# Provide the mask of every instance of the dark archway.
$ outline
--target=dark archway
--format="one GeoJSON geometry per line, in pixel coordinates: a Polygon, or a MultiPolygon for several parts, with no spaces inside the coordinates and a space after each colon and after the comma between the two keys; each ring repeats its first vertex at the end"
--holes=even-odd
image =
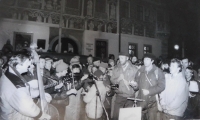
{"type": "MultiPolygon", "coordinates": [[[[64,51],[67,51],[67,53],[71,53],[78,54],[78,47],[76,43],[73,39],[67,38],[62,38],[61,41],[61,53],[64,53],[64,51]]],[[[58,40],[56,40],[53,45],[52,48],[52,50],[56,51],[56,48],[58,44],[58,40]]]]}

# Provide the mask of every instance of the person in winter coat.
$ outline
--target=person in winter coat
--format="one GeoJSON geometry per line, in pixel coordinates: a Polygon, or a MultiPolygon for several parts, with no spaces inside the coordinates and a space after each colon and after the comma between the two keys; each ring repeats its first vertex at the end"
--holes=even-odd
{"type": "Polygon", "coordinates": [[[114,91],[116,94],[116,99],[114,103],[113,120],[118,120],[119,113],[119,109],[125,107],[132,107],[134,102],[129,100],[127,100],[127,98],[136,96],[135,95],[135,93],[134,89],[128,84],[132,81],[134,81],[135,75],[137,71],[137,68],[133,65],[132,64],[128,59],[128,54],[121,52],[119,55],[119,61],[120,63],[115,66],[112,72],[113,73],[111,77],[111,83],[112,83],[111,87],[114,91]]]}
{"type": "Polygon", "coordinates": [[[161,120],[170,120],[168,119],[182,120],[183,115],[186,109],[188,101],[188,97],[189,93],[188,89],[188,85],[182,73],[182,68],[181,61],[175,58],[176,59],[172,59],[170,63],[170,74],[166,74],[165,76],[166,80],[166,85],[165,89],[160,95],[160,102],[163,114],[162,115],[161,120]]]}
{"type": "Polygon", "coordinates": [[[139,101],[138,106],[141,106],[144,114],[143,115],[143,119],[154,120],[158,119],[157,118],[156,116],[158,109],[157,110],[157,105],[156,94],[157,94],[161,93],[165,88],[165,78],[163,72],[157,67],[153,64],[155,59],[155,55],[149,53],[144,55],[144,66],[141,67],[138,71],[135,78],[136,83],[132,83],[132,87],[133,86],[135,90],[138,90],[138,94],[137,98],[145,100],[144,102],[140,102],[139,101]]]}
{"type": "Polygon", "coordinates": [[[186,109],[184,113],[184,119],[200,119],[200,113],[199,115],[200,111],[200,91],[199,93],[200,83],[197,81],[193,81],[195,80],[191,81],[190,80],[189,91],[189,95],[188,104],[186,109]]]}
{"type": "Polygon", "coordinates": [[[91,87],[88,92],[84,92],[81,94],[85,94],[84,98],[83,99],[86,104],[86,113],[89,120],[100,120],[103,114],[103,105],[105,100],[106,94],[106,87],[103,82],[102,77],[103,79],[103,72],[101,70],[97,70],[94,74],[97,78],[97,80],[95,80],[96,84],[97,85],[93,84],[91,87]],[[98,91],[97,89],[98,87],[98,91]]]}
{"type": "Polygon", "coordinates": [[[0,119],[3,120],[28,120],[41,119],[45,119],[49,120],[51,118],[48,114],[42,113],[41,109],[35,104],[32,98],[38,97],[39,93],[38,82],[37,80],[30,80],[32,81],[27,80],[27,84],[28,82],[30,86],[30,88],[28,87],[16,73],[14,69],[20,74],[26,73],[27,72],[29,67],[32,63],[32,60],[28,57],[24,55],[20,54],[16,56],[11,58],[9,64],[10,65],[7,70],[2,76],[0,82],[0,105],[1,109],[0,114],[0,119]]]}

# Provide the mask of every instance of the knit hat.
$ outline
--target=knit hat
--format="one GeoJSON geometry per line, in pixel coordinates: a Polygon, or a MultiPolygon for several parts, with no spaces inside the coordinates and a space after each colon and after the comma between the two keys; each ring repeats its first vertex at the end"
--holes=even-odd
{"type": "Polygon", "coordinates": [[[103,62],[101,62],[99,66],[99,67],[108,68],[108,64],[103,62]]]}
{"type": "Polygon", "coordinates": [[[119,56],[127,56],[128,58],[129,54],[125,52],[121,52],[120,51],[119,56]]]}
{"type": "Polygon", "coordinates": [[[65,70],[69,67],[69,65],[62,61],[56,66],[56,72],[61,72],[65,70]]]}
{"type": "Polygon", "coordinates": [[[145,53],[147,54],[144,54],[143,58],[151,58],[153,60],[157,59],[156,58],[153,54],[149,53],[145,53]]]}
{"type": "Polygon", "coordinates": [[[74,56],[70,61],[70,65],[77,64],[79,64],[80,63],[79,58],[80,60],[80,56],[74,56]]]}
{"type": "Polygon", "coordinates": [[[189,90],[191,92],[199,92],[199,87],[196,81],[190,81],[189,90]]]}

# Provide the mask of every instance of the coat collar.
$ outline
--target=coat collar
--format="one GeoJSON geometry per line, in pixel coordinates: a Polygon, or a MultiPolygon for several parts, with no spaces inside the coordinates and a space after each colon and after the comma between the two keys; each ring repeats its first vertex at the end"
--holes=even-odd
{"type": "MultiPolygon", "coordinates": [[[[145,73],[146,71],[145,70],[145,66],[143,65],[138,71],[142,72],[140,73],[145,73]]],[[[153,66],[151,70],[149,72],[155,71],[156,69],[156,67],[153,63],[153,66]]]]}
{"type": "Polygon", "coordinates": [[[25,85],[23,81],[17,76],[14,74],[9,72],[9,71],[8,69],[5,73],[5,76],[17,87],[15,88],[25,87],[25,85]]]}

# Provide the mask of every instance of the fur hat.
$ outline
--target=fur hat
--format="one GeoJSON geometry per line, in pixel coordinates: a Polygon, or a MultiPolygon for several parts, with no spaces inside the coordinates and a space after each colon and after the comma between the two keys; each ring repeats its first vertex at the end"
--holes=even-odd
{"type": "Polygon", "coordinates": [[[60,72],[64,70],[68,69],[69,65],[62,61],[56,66],[56,72],[60,72]]]}
{"type": "Polygon", "coordinates": [[[191,92],[199,92],[199,87],[197,82],[195,81],[190,81],[189,90],[191,92]]]}
{"type": "Polygon", "coordinates": [[[153,54],[149,53],[145,53],[147,54],[144,54],[143,58],[151,58],[153,60],[157,59],[156,58],[153,54]]]}
{"type": "Polygon", "coordinates": [[[99,66],[99,67],[108,68],[108,64],[103,62],[101,62],[99,66]]]}
{"type": "Polygon", "coordinates": [[[79,58],[80,60],[80,56],[74,56],[70,61],[70,65],[77,64],[79,64],[80,63],[79,58]]]}

